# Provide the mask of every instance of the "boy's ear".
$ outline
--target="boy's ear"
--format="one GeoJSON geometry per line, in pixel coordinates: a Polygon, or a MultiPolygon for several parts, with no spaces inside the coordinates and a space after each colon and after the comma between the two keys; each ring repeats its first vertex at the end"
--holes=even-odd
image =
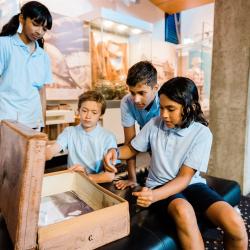
{"type": "Polygon", "coordinates": [[[19,23],[23,24],[24,20],[23,15],[21,13],[19,16],[19,23]]]}
{"type": "Polygon", "coordinates": [[[155,86],[154,84],[153,90],[155,91],[158,91],[159,87],[159,86],[158,82],[155,86]]]}

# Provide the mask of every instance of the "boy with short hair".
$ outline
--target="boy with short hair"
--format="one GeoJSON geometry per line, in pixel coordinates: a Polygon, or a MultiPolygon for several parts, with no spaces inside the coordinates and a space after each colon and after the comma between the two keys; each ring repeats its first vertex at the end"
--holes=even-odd
{"type": "Polygon", "coordinates": [[[88,177],[97,183],[111,182],[114,178],[114,173],[104,172],[103,165],[103,155],[111,148],[116,148],[117,146],[116,140],[114,135],[99,125],[98,122],[100,118],[104,113],[106,108],[106,103],[104,97],[99,93],[95,91],[87,91],[79,96],[78,105],[78,109],[80,117],[80,124],[76,126],[70,126],[64,129],[64,130],[58,137],[56,143],[50,146],[47,146],[46,153],[46,160],[50,159],[62,150],[68,149],[68,166],[71,170],[83,172],[88,175],[88,177]]]}
{"type": "MultiPolygon", "coordinates": [[[[148,61],[141,61],[133,65],[130,69],[129,69],[126,82],[128,86],[130,93],[123,97],[121,101],[121,115],[122,125],[124,129],[125,144],[128,145],[130,142],[136,135],[135,123],[137,122],[141,128],[152,118],[158,116],[160,112],[159,103],[159,99],[157,93],[159,87],[157,83],[157,72],[153,64],[148,61]]],[[[135,166],[136,168],[136,158],[133,158],[127,161],[128,169],[128,180],[121,180],[116,182],[116,187],[123,190],[127,187],[137,185],[135,166]]]]}

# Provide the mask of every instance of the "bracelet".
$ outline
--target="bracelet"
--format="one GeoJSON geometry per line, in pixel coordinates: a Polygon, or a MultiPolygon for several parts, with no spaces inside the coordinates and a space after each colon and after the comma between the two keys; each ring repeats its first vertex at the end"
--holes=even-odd
{"type": "Polygon", "coordinates": [[[115,148],[117,156],[117,160],[118,159],[120,155],[120,151],[119,148],[115,148]]]}

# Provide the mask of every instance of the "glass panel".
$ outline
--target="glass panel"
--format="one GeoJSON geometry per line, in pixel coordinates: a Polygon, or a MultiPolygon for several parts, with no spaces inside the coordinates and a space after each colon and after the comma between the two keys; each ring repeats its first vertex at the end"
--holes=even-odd
{"type": "Polygon", "coordinates": [[[126,80],[128,68],[135,63],[141,60],[151,60],[151,33],[134,27],[112,21],[102,18],[98,18],[95,20],[90,22],[90,41],[92,64],[91,63],[92,75],[92,87],[97,90],[101,91],[107,100],[119,100],[127,93],[126,80]]]}
{"type": "Polygon", "coordinates": [[[177,53],[177,58],[178,64],[177,71],[177,75],[186,76],[193,80],[197,86],[199,93],[201,106],[204,113],[208,119],[209,109],[210,86],[211,80],[211,76],[212,54],[212,38],[208,38],[198,42],[186,45],[178,46],[177,53]]]}

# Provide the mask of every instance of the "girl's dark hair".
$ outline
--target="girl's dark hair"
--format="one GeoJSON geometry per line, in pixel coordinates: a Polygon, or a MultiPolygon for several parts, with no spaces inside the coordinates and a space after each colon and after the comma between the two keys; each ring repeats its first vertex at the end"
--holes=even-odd
{"type": "Polygon", "coordinates": [[[208,122],[205,118],[200,106],[199,101],[199,97],[197,88],[195,84],[191,79],[184,77],[176,77],[169,80],[163,84],[158,93],[159,96],[163,94],[173,101],[174,101],[182,105],[183,109],[183,114],[181,128],[185,128],[189,126],[192,121],[200,122],[202,124],[206,126],[208,126],[208,122]]]}
{"type": "MultiPolygon", "coordinates": [[[[46,24],[46,28],[50,30],[52,26],[52,17],[47,7],[40,3],[41,2],[34,1],[30,1],[23,5],[19,14],[15,15],[10,19],[8,23],[3,26],[1,31],[0,36],[3,36],[14,35],[17,31],[19,24],[19,15],[22,14],[24,19],[24,20],[28,17],[33,20],[37,22],[38,24],[42,25],[46,24]]],[[[39,46],[43,47],[43,39],[38,39],[39,46]]]]}

